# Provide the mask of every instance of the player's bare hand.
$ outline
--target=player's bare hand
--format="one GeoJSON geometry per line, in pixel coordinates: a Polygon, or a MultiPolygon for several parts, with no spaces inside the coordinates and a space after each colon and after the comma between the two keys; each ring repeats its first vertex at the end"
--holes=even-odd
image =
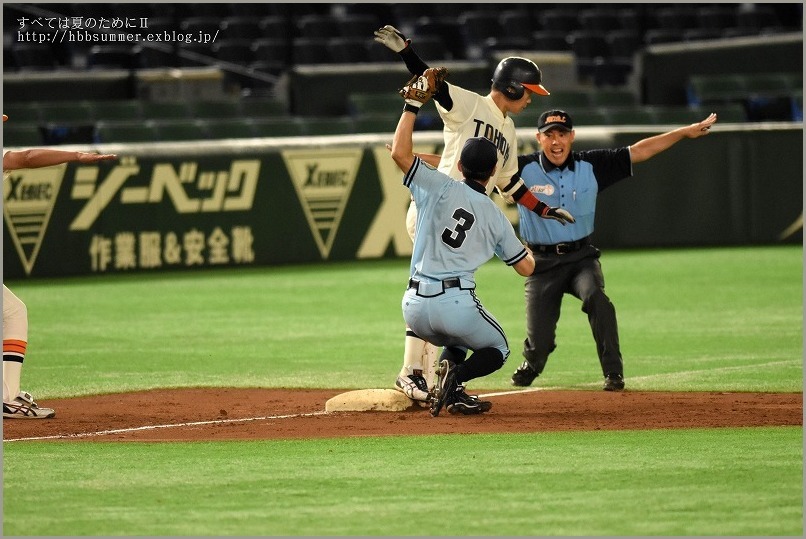
{"type": "Polygon", "coordinates": [[[77,161],[84,164],[88,164],[102,161],[115,160],[119,157],[115,154],[101,154],[82,152],[78,152],[78,157],[77,161]]]}
{"type": "Polygon", "coordinates": [[[685,129],[687,138],[696,138],[708,134],[711,127],[717,120],[717,116],[715,113],[711,113],[707,118],[698,123],[692,124],[685,129]]]}
{"type": "Polygon", "coordinates": [[[407,39],[401,32],[391,25],[385,25],[385,26],[374,32],[374,41],[382,44],[394,52],[399,53],[411,43],[411,40],[407,39]]]}
{"type": "Polygon", "coordinates": [[[551,219],[555,220],[559,222],[564,226],[568,223],[575,223],[574,217],[567,211],[563,209],[554,207],[548,207],[548,209],[540,216],[547,219],[551,219]]]}

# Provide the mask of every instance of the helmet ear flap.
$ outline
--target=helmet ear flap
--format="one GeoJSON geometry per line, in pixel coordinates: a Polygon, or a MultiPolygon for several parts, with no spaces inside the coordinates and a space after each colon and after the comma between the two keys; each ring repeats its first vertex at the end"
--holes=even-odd
{"type": "Polygon", "coordinates": [[[500,91],[509,99],[514,100],[518,100],[522,98],[525,92],[525,87],[516,81],[507,81],[506,83],[502,82],[494,82],[494,88],[500,91]]]}
{"type": "Polygon", "coordinates": [[[507,87],[504,93],[509,98],[513,100],[518,100],[522,98],[525,92],[524,86],[517,82],[513,81],[507,87]]]}

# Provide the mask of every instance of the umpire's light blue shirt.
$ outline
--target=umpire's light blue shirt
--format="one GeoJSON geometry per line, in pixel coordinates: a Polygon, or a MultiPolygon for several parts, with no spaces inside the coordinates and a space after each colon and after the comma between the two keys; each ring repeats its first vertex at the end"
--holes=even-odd
{"type": "Polygon", "coordinates": [[[564,225],[552,219],[544,219],[518,204],[520,235],[528,244],[551,245],[579,240],[593,234],[597,194],[620,180],[632,175],[632,165],[628,146],[616,149],[604,149],[576,152],[571,152],[565,163],[558,167],[551,163],[541,151],[518,157],[519,173],[527,188],[542,201],[550,206],[563,208],[572,214],[576,222],[564,225]]]}

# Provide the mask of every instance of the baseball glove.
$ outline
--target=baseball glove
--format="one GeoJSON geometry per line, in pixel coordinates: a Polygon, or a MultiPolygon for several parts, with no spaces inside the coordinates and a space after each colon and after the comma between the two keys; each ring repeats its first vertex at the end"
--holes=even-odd
{"type": "Polygon", "coordinates": [[[414,106],[418,108],[430,100],[441,84],[447,75],[448,71],[442,66],[437,68],[429,68],[421,75],[412,77],[404,87],[399,92],[407,104],[414,106]]]}

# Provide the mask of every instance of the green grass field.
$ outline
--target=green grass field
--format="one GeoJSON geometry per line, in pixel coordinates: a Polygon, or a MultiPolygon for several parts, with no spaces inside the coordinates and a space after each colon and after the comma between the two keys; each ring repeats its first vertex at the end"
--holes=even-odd
{"type": "MultiPolygon", "coordinates": [[[[803,535],[803,428],[780,428],[441,436],[250,442],[178,443],[21,442],[4,444],[4,535],[669,535],[803,535]]],[[[390,387],[402,360],[403,328],[400,302],[408,273],[407,260],[6,282],[29,306],[30,340],[22,386],[43,399],[156,388],[189,387],[256,387],[345,388],[390,387]]],[[[608,292],[617,309],[628,390],[801,392],[803,387],[803,252],[800,246],[605,252],[602,259],[608,292]]],[[[601,375],[587,321],[577,299],[566,297],[558,330],[558,347],[538,383],[549,387],[600,390],[601,375]]],[[[519,361],[524,329],[523,279],[496,260],[478,271],[478,296],[508,332],[513,352],[504,368],[470,387],[503,390],[519,361]]]]}

